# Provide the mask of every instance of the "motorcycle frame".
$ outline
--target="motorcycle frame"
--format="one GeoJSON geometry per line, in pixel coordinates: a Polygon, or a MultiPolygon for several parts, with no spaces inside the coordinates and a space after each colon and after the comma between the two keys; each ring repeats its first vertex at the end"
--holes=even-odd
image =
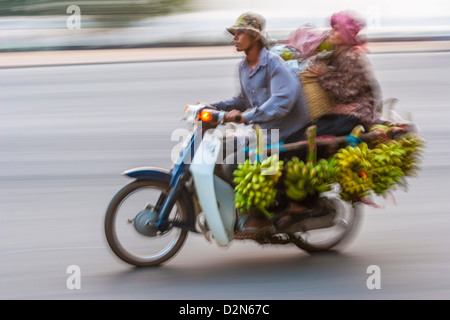
{"type": "Polygon", "coordinates": [[[232,239],[236,216],[234,208],[234,190],[227,182],[214,175],[214,169],[222,142],[214,137],[207,141],[203,139],[205,131],[211,127],[200,123],[195,124],[182,149],[177,159],[169,171],[160,168],[150,167],[141,167],[128,170],[123,175],[140,180],[156,180],[166,183],[169,187],[168,192],[161,194],[155,206],[154,210],[160,213],[157,227],[162,233],[171,227],[178,227],[193,232],[199,232],[195,226],[196,216],[196,201],[199,203],[213,237],[219,245],[226,246],[232,239]],[[172,221],[168,220],[171,211],[178,198],[183,195],[187,206],[188,217],[186,222],[172,221]],[[186,186],[191,177],[193,182],[193,189],[186,186]],[[222,195],[217,197],[217,193],[222,195]]]}

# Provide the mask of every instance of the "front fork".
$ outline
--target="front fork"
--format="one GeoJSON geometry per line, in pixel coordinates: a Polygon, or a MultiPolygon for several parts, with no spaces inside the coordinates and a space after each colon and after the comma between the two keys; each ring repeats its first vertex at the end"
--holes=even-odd
{"type": "Polygon", "coordinates": [[[174,226],[189,230],[189,231],[198,232],[195,228],[195,213],[194,207],[192,204],[188,213],[188,221],[183,222],[177,221],[169,222],[169,216],[178,198],[186,191],[190,193],[186,187],[187,183],[191,177],[191,173],[189,171],[191,160],[199,144],[199,138],[201,138],[201,132],[198,130],[194,130],[188,138],[177,160],[170,171],[171,177],[169,185],[170,187],[169,192],[161,194],[154,209],[157,212],[159,212],[159,220],[157,226],[158,230],[162,232],[167,230],[169,227],[174,226]]]}
{"type": "MultiPolygon", "coordinates": [[[[171,182],[169,192],[161,194],[155,206],[154,210],[159,213],[159,220],[157,226],[158,230],[162,232],[166,231],[169,227],[174,226],[184,228],[190,231],[196,231],[194,226],[192,222],[193,218],[187,222],[173,221],[169,221],[169,216],[177,200],[182,194],[186,190],[184,187],[191,176],[187,170],[180,173],[175,172],[171,182]]],[[[193,215],[194,213],[188,212],[189,215],[193,215]]]]}

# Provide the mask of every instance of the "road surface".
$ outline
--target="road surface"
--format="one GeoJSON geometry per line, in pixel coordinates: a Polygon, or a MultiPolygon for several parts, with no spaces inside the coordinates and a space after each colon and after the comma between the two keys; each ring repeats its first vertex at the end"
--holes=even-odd
{"type": "Polygon", "coordinates": [[[450,299],[450,237],[450,198],[448,194],[450,143],[450,92],[450,52],[414,52],[402,53],[374,54],[370,56],[386,97],[397,97],[400,101],[395,109],[402,114],[411,112],[427,140],[425,157],[418,177],[410,180],[410,189],[406,192],[399,190],[394,193],[396,203],[388,199],[385,209],[366,208],[363,225],[355,239],[343,251],[311,256],[293,246],[260,246],[250,241],[232,243],[228,248],[222,248],[198,235],[190,235],[182,251],[165,265],[151,269],[137,269],[118,260],[107,247],[103,231],[103,217],[108,202],[118,189],[131,180],[120,175],[125,169],[149,165],[170,168],[170,151],[179,141],[171,141],[171,132],[183,126],[180,120],[185,104],[228,98],[237,91],[237,59],[225,59],[67,65],[0,69],[0,298],[7,299],[295,299],[450,299]],[[368,289],[371,266],[379,266],[381,285],[379,289],[368,289]],[[80,288],[70,288],[72,272],[69,266],[76,266],[80,276],[80,288]]]}

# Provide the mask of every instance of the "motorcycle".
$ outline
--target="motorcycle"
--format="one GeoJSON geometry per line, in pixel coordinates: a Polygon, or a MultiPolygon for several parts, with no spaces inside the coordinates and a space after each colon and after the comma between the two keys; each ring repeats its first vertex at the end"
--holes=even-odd
{"type": "MultiPolygon", "coordinates": [[[[178,253],[187,239],[188,233],[203,234],[207,240],[223,247],[229,246],[233,241],[240,241],[234,237],[241,211],[235,206],[235,186],[232,179],[220,169],[225,158],[223,148],[227,135],[223,134],[224,129],[237,124],[223,122],[225,113],[205,104],[187,105],[183,117],[192,128],[184,142],[178,157],[169,170],[153,167],[141,167],[128,170],[123,173],[134,180],[117,192],[107,208],[104,225],[107,242],[115,255],[128,264],[144,267],[159,265],[166,262],[178,253]]],[[[309,204],[308,216],[281,230],[274,226],[252,239],[262,245],[277,244],[292,244],[307,252],[314,252],[328,250],[346,242],[357,231],[362,215],[363,204],[346,201],[339,197],[339,190],[334,188],[312,199],[309,204]]],[[[281,159],[290,159],[293,155],[304,157],[308,146],[306,140],[293,143],[266,146],[267,154],[279,153],[281,159]]],[[[318,140],[316,149],[327,154],[331,154],[348,143],[347,137],[335,137],[330,145],[326,140],[318,140]]],[[[285,212],[289,199],[283,196],[282,188],[278,186],[280,198],[270,207],[273,212],[285,212]]],[[[234,130],[246,139],[232,139],[236,150],[236,140],[243,141],[237,148],[247,147],[247,154],[255,153],[249,147],[251,139],[249,132],[244,130],[234,130]]]]}

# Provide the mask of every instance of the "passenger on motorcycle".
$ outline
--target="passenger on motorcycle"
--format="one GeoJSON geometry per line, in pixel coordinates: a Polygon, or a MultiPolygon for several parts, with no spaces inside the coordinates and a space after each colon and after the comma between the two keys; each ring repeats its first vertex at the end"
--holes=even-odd
{"type": "MultiPolygon", "coordinates": [[[[318,59],[310,59],[314,63],[309,63],[307,70],[312,77],[317,77],[319,85],[330,92],[335,103],[330,112],[323,115],[309,125],[317,126],[317,136],[331,135],[336,136],[344,136],[350,134],[356,126],[362,125],[367,131],[381,111],[381,90],[366,54],[365,39],[359,35],[360,31],[366,24],[354,13],[347,11],[343,11],[332,15],[330,22],[332,29],[328,38],[329,43],[333,45],[332,55],[325,62],[318,59]]],[[[304,212],[305,207],[295,202],[291,202],[286,214],[277,221],[279,227],[288,226],[302,215],[297,214],[304,212]]],[[[306,139],[304,135],[301,140],[306,139]]]]}
{"type": "MultiPolygon", "coordinates": [[[[263,129],[267,129],[267,137],[271,136],[270,130],[279,130],[279,140],[285,142],[297,141],[303,134],[305,127],[310,121],[309,107],[305,101],[301,85],[297,76],[292,70],[288,68],[282,58],[266,49],[268,42],[264,29],[266,20],[261,15],[254,13],[244,13],[237,20],[234,25],[227,29],[234,37],[234,44],[237,51],[244,52],[246,56],[239,65],[240,94],[230,99],[211,104],[218,109],[227,111],[224,117],[226,121],[250,124],[257,124],[263,129]]],[[[249,217],[241,227],[241,231],[235,236],[245,238],[264,227],[270,227],[271,223],[265,215],[249,217]]]]}
{"type": "Polygon", "coordinates": [[[356,125],[362,124],[367,130],[381,111],[381,92],[380,87],[367,56],[366,43],[365,39],[359,35],[360,31],[365,25],[362,19],[352,12],[343,11],[332,15],[330,22],[332,28],[328,40],[334,47],[331,58],[326,63],[318,61],[310,64],[308,70],[312,76],[318,77],[318,83],[325,89],[329,91],[334,99],[335,103],[330,112],[322,116],[314,123],[317,127],[317,135],[348,135],[356,125]]]}

